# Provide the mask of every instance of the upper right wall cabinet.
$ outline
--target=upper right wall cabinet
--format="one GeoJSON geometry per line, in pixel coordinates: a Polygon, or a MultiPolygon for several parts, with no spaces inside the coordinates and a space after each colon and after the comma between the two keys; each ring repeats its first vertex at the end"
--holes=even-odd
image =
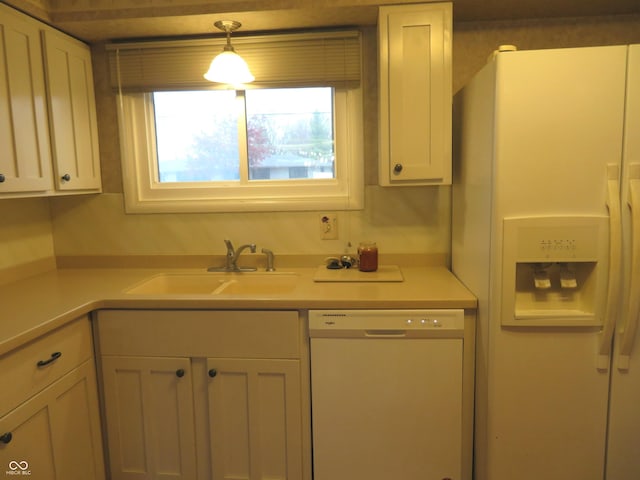
{"type": "Polygon", "coordinates": [[[379,61],[379,184],[385,186],[445,185],[451,184],[451,112],[452,98],[451,59],[452,7],[451,3],[423,4],[385,6],[380,8],[378,23],[379,61]]]}

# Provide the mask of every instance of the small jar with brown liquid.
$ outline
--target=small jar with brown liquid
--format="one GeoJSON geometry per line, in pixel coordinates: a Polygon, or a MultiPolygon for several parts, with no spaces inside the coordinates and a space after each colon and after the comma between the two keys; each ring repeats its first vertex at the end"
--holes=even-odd
{"type": "Polygon", "coordinates": [[[377,246],[375,242],[366,241],[359,244],[357,251],[359,259],[359,270],[363,272],[372,272],[378,270],[378,250],[377,246]]]}

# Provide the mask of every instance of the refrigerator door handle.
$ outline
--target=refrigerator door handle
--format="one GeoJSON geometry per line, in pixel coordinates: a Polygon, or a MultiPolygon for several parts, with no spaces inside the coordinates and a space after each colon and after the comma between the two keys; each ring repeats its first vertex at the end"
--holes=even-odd
{"type": "Polygon", "coordinates": [[[640,164],[630,165],[628,204],[631,215],[631,268],[628,292],[628,308],[624,325],[621,334],[620,349],[617,364],[618,369],[623,370],[629,370],[630,355],[631,355],[638,325],[638,318],[640,311],[640,296],[638,293],[640,290],[640,164]]]}
{"type": "Polygon", "coordinates": [[[607,169],[607,190],[608,194],[607,205],[609,212],[609,270],[605,317],[599,341],[597,364],[598,370],[608,370],[611,361],[610,359],[613,333],[615,329],[621,280],[619,274],[622,262],[622,254],[621,249],[622,243],[620,193],[620,169],[618,164],[608,164],[607,169]]]}

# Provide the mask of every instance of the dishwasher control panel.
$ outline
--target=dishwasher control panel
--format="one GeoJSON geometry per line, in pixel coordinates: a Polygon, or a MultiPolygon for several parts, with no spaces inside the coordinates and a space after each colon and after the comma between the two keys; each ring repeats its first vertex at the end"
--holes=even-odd
{"type": "Polygon", "coordinates": [[[462,337],[464,332],[464,311],[460,309],[427,309],[423,310],[310,310],[308,321],[310,337],[462,337]]]}

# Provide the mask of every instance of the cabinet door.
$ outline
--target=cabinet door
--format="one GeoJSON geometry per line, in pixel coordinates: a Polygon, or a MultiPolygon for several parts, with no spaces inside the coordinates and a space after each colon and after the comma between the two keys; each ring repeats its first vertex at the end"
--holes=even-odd
{"type": "Polygon", "coordinates": [[[51,159],[45,95],[45,90],[39,27],[38,23],[0,4],[0,193],[11,192],[37,192],[51,189],[51,159]]]}
{"type": "Polygon", "coordinates": [[[69,480],[97,480],[105,478],[96,383],[93,367],[93,361],[89,360],[38,394],[23,403],[0,420],[0,432],[4,441],[0,445],[0,464],[12,475],[30,475],[34,478],[69,480]]]}
{"type": "Polygon", "coordinates": [[[88,46],[74,39],[55,31],[47,29],[43,33],[43,40],[45,59],[53,153],[57,190],[65,190],[100,189],[101,184],[94,88],[90,50],[88,46]]]}
{"type": "Polygon", "coordinates": [[[50,401],[52,414],[52,434],[54,457],[56,468],[57,478],[68,480],[105,479],[101,425],[94,362],[92,358],[59,382],[59,389],[53,389],[50,401]]]}
{"type": "Polygon", "coordinates": [[[56,479],[53,457],[53,450],[51,430],[51,411],[46,397],[41,394],[35,396],[12,411],[0,420],[0,433],[3,443],[0,444],[0,464],[5,471],[17,472],[12,475],[20,475],[24,472],[38,478],[56,479]]]}
{"type": "Polygon", "coordinates": [[[186,358],[102,356],[101,362],[111,479],[178,479],[191,480],[195,478],[196,467],[193,398],[190,360],[186,358]]]}
{"type": "Polygon", "coordinates": [[[380,158],[379,179],[381,185],[451,184],[451,32],[452,12],[450,3],[423,4],[382,7],[379,13],[379,63],[380,113],[379,124],[380,158]]]}
{"type": "Polygon", "coordinates": [[[211,451],[213,478],[220,480],[260,480],[264,479],[281,480],[296,480],[302,478],[302,428],[299,360],[223,359],[207,359],[207,366],[210,378],[208,392],[211,451]]]}

